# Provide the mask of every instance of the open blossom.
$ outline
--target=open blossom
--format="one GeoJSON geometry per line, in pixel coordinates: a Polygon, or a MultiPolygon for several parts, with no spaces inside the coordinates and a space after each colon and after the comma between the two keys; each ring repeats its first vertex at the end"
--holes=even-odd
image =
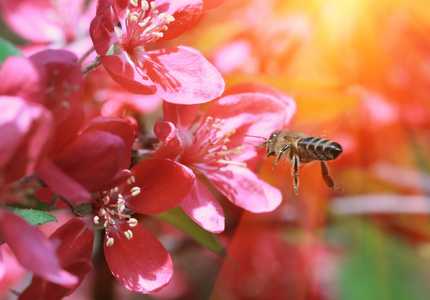
{"type": "Polygon", "coordinates": [[[139,0],[108,0],[99,2],[96,16],[91,24],[90,32],[96,52],[100,55],[100,60],[112,78],[130,92],[144,94],[157,94],[167,101],[172,103],[191,104],[207,102],[217,97],[223,92],[224,82],[218,71],[194,48],[179,46],[175,48],[150,50],[144,49],[149,45],[158,40],[164,40],[176,37],[191,27],[202,13],[202,3],[198,0],[180,1],[157,0],[153,1],[139,0]]]}
{"type": "MultiPolygon", "coordinates": [[[[256,88],[259,92],[240,92],[227,95],[217,100],[211,104],[197,123],[195,122],[199,109],[198,105],[190,106],[184,106],[165,103],[164,110],[166,121],[156,123],[154,131],[161,142],[154,156],[158,158],[162,157],[175,160],[192,169],[196,174],[206,177],[210,183],[236,205],[252,212],[265,212],[274,210],[281,202],[282,198],[280,191],[266,183],[247,166],[247,162],[253,163],[259,157],[255,147],[260,142],[255,142],[255,138],[247,137],[249,135],[265,137],[273,131],[282,127],[288,122],[295,110],[294,102],[286,97],[282,98],[278,97],[278,93],[269,93],[267,89],[256,88]]],[[[221,232],[224,228],[224,218],[221,206],[200,180],[196,180],[191,192],[181,204],[182,209],[197,223],[208,231],[221,232]]],[[[241,91],[240,87],[235,91],[241,91]]]]}
{"type": "MultiPolygon", "coordinates": [[[[138,164],[129,171],[124,171],[127,176],[116,186],[106,190],[97,192],[87,205],[75,209],[84,217],[76,217],[58,229],[64,234],[56,234],[62,237],[62,252],[60,259],[66,269],[82,279],[87,272],[77,267],[80,258],[90,257],[92,249],[88,244],[92,244],[94,237],[94,228],[104,229],[104,252],[106,260],[113,275],[130,291],[141,293],[152,293],[157,291],[168,283],[173,273],[172,261],[168,252],[150,231],[138,223],[137,219],[132,216],[135,212],[149,215],[161,213],[178,205],[189,192],[194,180],[194,175],[190,170],[173,161],[165,159],[151,159],[138,164]]],[[[72,292],[62,287],[52,284],[44,289],[40,289],[41,283],[39,278],[29,286],[26,295],[30,291],[38,291],[43,295],[49,295],[54,287],[56,295],[64,295],[72,292]]],[[[85,267],[85,262],[80,263],[85,267]]]]}

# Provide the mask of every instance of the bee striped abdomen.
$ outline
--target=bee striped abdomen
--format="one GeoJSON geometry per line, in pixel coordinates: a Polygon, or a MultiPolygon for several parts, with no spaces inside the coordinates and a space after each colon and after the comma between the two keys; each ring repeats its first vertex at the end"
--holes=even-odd
{"type": "Polygon", "coordinates": [[[298,141],[297,145],[299,152],[309,158],[316,160],[332,160],[337,158],[341,154],[343,150],[340,144],[326,139],[314,137],[308,137],[302,139],[298,141]]]}

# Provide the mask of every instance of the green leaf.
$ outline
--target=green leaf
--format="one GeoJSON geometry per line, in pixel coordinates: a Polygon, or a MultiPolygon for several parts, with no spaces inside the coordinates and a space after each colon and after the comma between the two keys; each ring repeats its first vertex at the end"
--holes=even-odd
{"type": "Polygon", "coordinates": [[[6,40],[0,37],[0,65],[7,57],[12,56],[22,56],[22,54],[19,49],[14,46],[13,44],[6,40]]]}
{"type": "Polygon", "coordinates": [[[428,263],[418,257],[411,247],[403,242],[388,235],[365,221],[354,221],[350,223],[352,231],[351,239],[356,246],[350,255],[346,257],[342,266],[340,274],[340,299],[351,300],[379,300],[383,299],[392,300],[416,300],[427,299],[430,294],[430,287],[427,282],[429,277],[428,267],[428,263]]]}
{"type": "Polygon", "coordinates": [[[58,221],[55,216],[52,215],[46,212],[41,211],[37,210],[27,209],[14,208],[13,212],[18,215],[25,219],[26,221],[35,226],[41,225],[50,222],[56,222],[58,221]]]}
{"type": "Polygon", "coordinates": [[[168,211],[157,215],[156,216],[165,221],[169,223],[189,236],[198,242],[222,257],[224,257],[226,252],[225,250],[216,236],[216,235],[205,230],[198,225],[190,218],[184,213],[180,207],[176,207],[168,211]]]}

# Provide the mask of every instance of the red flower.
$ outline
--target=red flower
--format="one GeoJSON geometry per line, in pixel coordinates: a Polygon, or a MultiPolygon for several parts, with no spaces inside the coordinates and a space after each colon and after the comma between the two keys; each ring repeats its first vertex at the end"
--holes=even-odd
{"type": "MultiPolygon", "coordinates": [[[[105,189],[111,186],[120,179],[121,174],[121,170],[129,168],[131,149],[134,138],[134,132],[132,127],[127,121],[117,118],[99,117],[92,120],[80,134],[76,134],[74,139],[56,152],[50,158],[37,172],[38,175],[49,188],[55,193],[60,195],[72,203],[74,206],[88,201],[91,197],[90,193],[105,189]]],[[[42,190],[35,194],[42,200],[50,201],[52,197],[40,194],[47,191],[42,190]]]]}
{"type": "MultiPolygon", "coordinates": [[[[173,161],[161,159],[152,159],[140,163],[127,172],[128,177],[116,187],[102,192],[98,192],[92,203],[90,211],[84,218],[87,222],[84,227],[85,231],[91,222],[105,230],[104,247],[104,252],[106,260],[114,276],[130,291],[142,293],[152,293],[157,291],[168,283],[173,273],[172,262],[168,252],[151,232],[138,223],[132,216],[133,211],[144,214],[157,214],[177,206],[189,192],[194,180],[194,175],[190,170],[173,161]]],[[[76,250],[69,239],[63,247],[69,254],[61,256],[65,262],[65,269],[68,265],[76,275],[81,277],[83,273],[74,267],[78,262],[77,260],[67,259],[70,255],[75,258],[79,257],[74,251],[80,251],[78,246],[76,250]]],[[[71,221],[63,226],[67,226],[67,231],[69,235],[78,236],[84,232],[82,225],[78,224],[82,218],[78,217],[73,220],[75,225],[68,225],[71,221]]],[[[86,234],[85,243],[93,239],[93,235],[86,234]]]]}
{"type": "MultiPolygon", "coordinates": [[[[295,105],[293,101],[285,96],[280,97],[280,93],[261,86],[247,85],[257,91],[252,93],[242,93],[243,87],[236,87],[232,94],[219,99],[211,104],[203,115],[198,123],[193,122],[198,114],[199,106],[182,106],[165,103],[164,110],[166,121],[156,123],[154,130],[156,135],[162,143],[154,155],[157,158],[169,158],[189,167],[196,173],[204,176],[222,193],[232,202],[236,205],[252,212],[265,212],[274,210],[281,203],[282,197],[279,191],[263,181],[252,171],[246,167],[248,163],[254,166],[258,156],[255,146],[261,141],[256,142],[246,139],[246,135],[253,135],[265,137],[273,131],[282,127],[289,121],[295,110],[295,105]]],[[[224,218],[221,206],[205,186],[197,179],[191,192],[181,204],[182,209],[195,221],[206,230],[213,232],[221,232],[224,228],[224,218]]]]}
{"type": "Polygon", "coordinates": [[[66,296],[72,294],[81,283],[92,267],[90,259],[93,247],[94,233],[91,223],[82,218],[73,218],[54,232],[49,239],[52,243],[59,244],[56,253],[57,254],[61,265],[64,269],[77,277],[78,281],[74,285],[67,287],[62,286],[43,277],[34,275],[30,284],[20,295],[19,300],[31,299],[61,299],[66,296]]]}
{"type": "Polygon", "coordinates": [[[224,88],[224,82],[218,71],[195,49],[181,46],[169,49],[145,50],[146,45],[161,39],[170,39],[179,35],[191,27],[201,14],[202,4],[200,0],[180,1],[157,0],[153,1],[139,0],[108,0],[99,2],[97,13],[91,24],[90,31],[96,52],[100,55],[100,60],[105,68],[115,81],[131,92],[143,94],[158,94],[168,102],[184,104],[193,104],[207,102],[219,96],[224,88]]]}
{"type": "Polygon", "coordinates": [[[101,224],[105,229],[104,251],[107,262],[114,276],[130,291],[144,293],[152,293],[157,291],[167,284],[172,276],[173,270],[170,255],[151,232],[138,223],[136,219],[132,218],[128,209],[143,214],[157,214],[168,210],[178,205],[189,192],[194,180],[194,175],[190,170],[173,161],[161,159],[151,159],[138,164],[130,170],[132,175],[116,189],[106,192],[99,193],[95,203],[96,215],[93,222],[101,224]]]}

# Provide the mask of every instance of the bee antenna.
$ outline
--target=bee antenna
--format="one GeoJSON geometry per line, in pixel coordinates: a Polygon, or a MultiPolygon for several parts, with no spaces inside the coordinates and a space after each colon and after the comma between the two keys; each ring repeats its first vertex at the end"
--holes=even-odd
{"type": "Polygon", "coordinates": [[[245,135],[245,137],[251,137],[258,138],[266,140],[266,138],[259,136],[249,135],[245,135]]]}

